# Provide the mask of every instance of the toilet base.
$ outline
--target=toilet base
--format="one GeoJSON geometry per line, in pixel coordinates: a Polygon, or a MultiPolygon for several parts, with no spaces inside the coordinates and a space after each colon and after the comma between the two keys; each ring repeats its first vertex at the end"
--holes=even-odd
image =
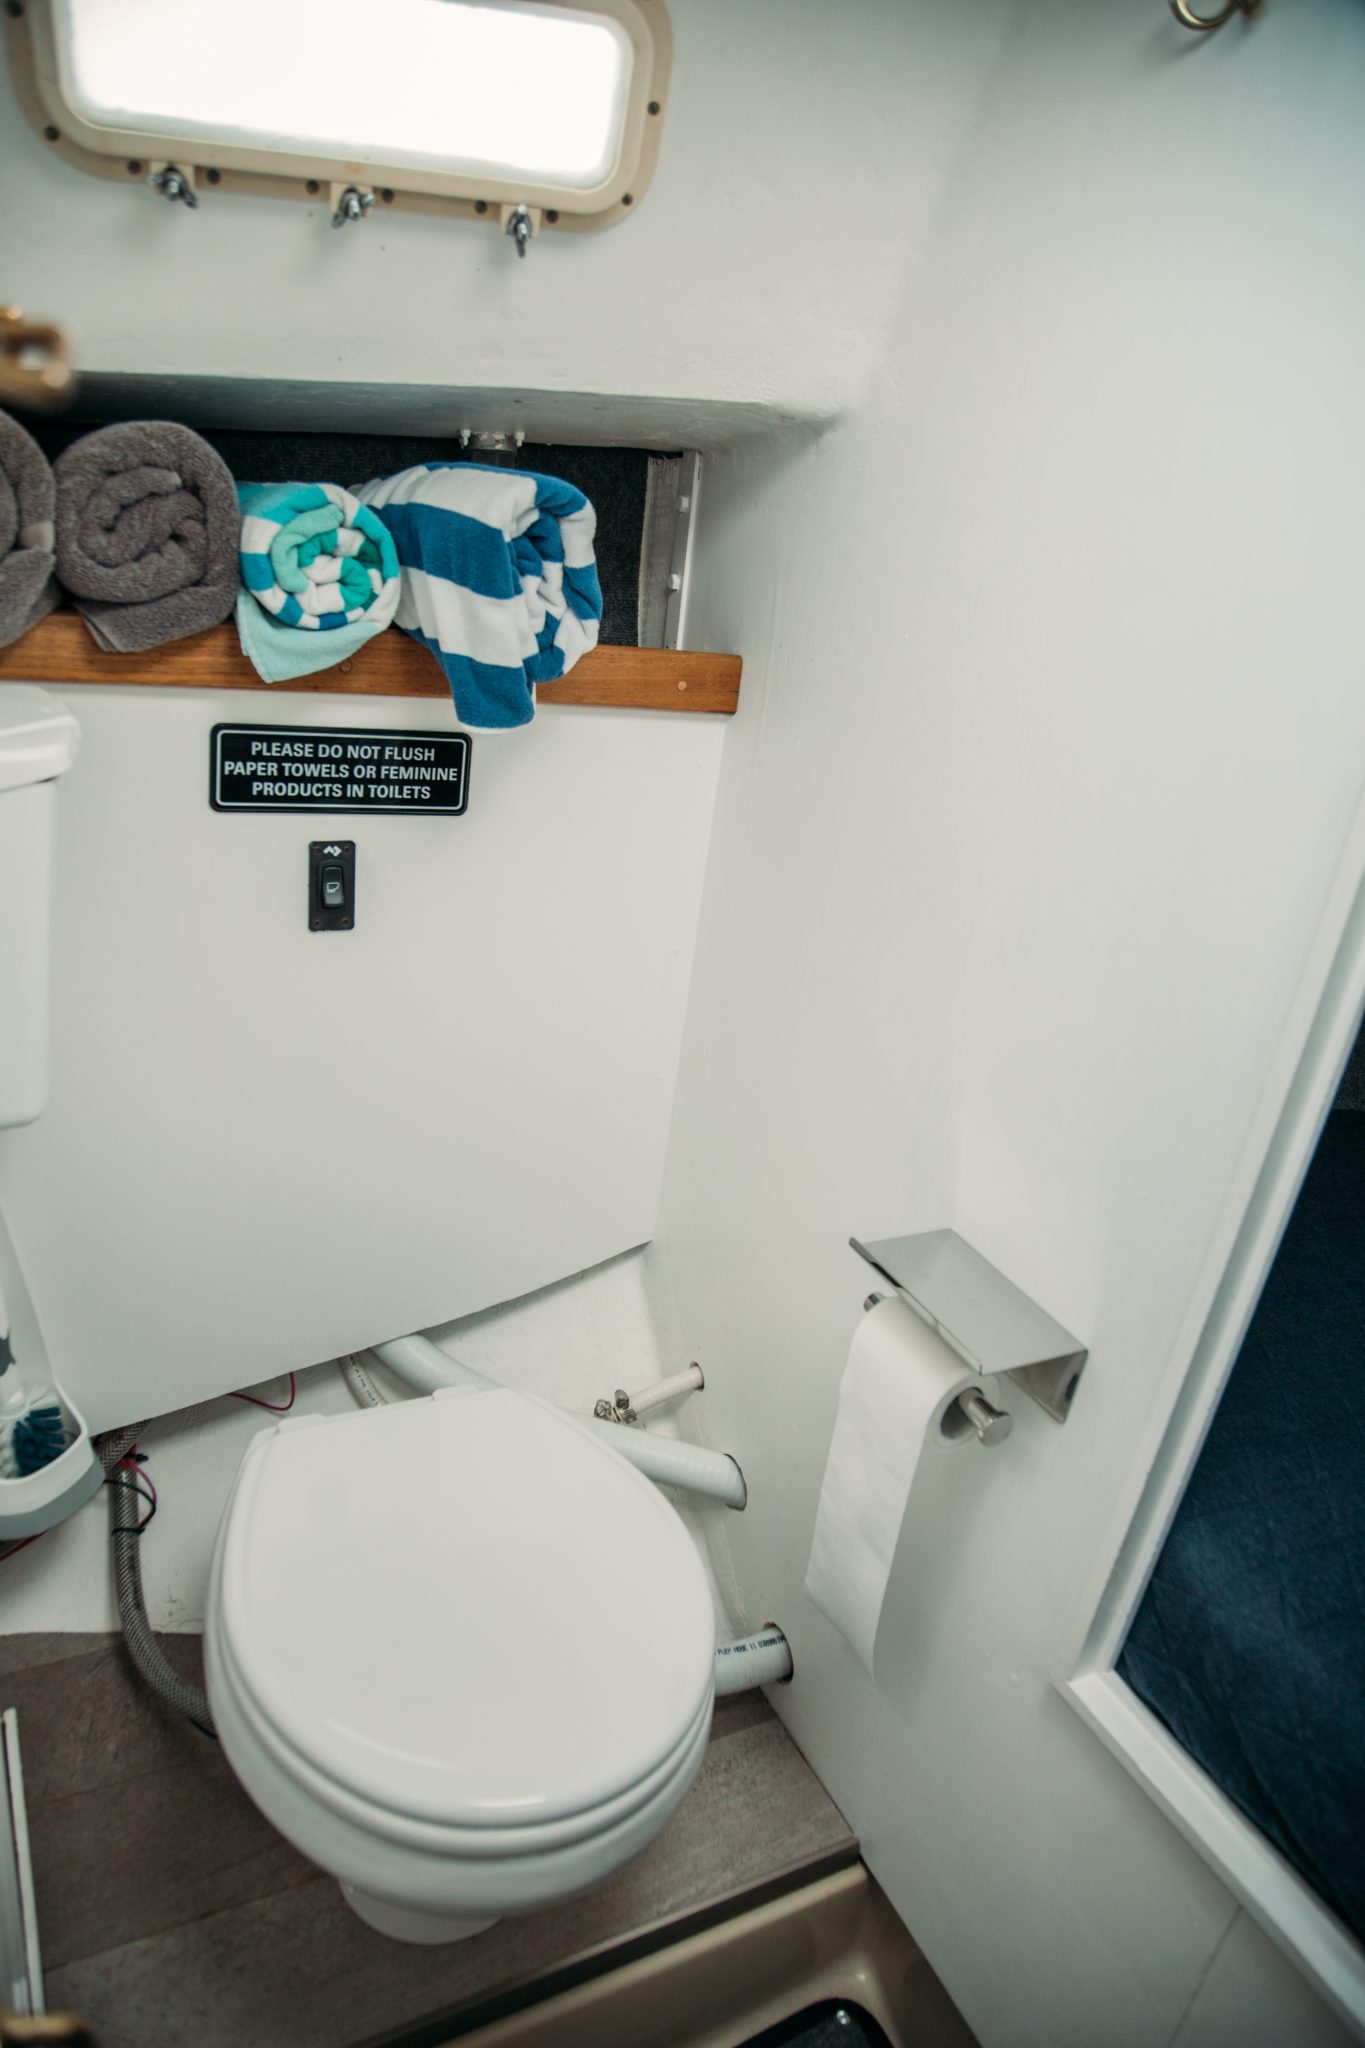
{"type": "Polygon", "coordinates": [[[498,1917],[478,1918],[424,1911],[376,1896],[342,1880],[339,1887],[349,1906],[366,1924],[388,1937],[412,1943],[433,1945],[458,1941],[478,1934],[495,1925],[498,1917]]]}

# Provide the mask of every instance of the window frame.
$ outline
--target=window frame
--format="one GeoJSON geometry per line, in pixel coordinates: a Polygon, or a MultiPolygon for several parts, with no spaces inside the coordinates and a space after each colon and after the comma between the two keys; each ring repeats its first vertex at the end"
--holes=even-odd
{"type": "Polygon", "coordinates": [[[353,185],[371,193],[385,209],[487,220],[504,228],[514,207],[530,210],[532,230],[582,231],[608,226],[632,213],[649,187],[658,158],[672,59],[672,35],[665,0],[535,0],[536,9],[595,13],[616,22],[630,42],[633,62],[620,145],[609,174],[591,188],[521,177],[389,164],[379,154],[372,158],[301,154],[259,146],[102,126],[88,120],[63,97],[51,0],[23,0],[19,13],[5,18],[8,55],[19,104],[33,127],[59,156],[88,173],[129,185],[170,164],[185,174],[192,188],[319,201],[324,194],[334,203],[342,190],[353,185]]]}
{"type": "Polygon", "coordinates": [[[1203,1268],[1173,1371],[1166,1379],[1150,1439],[1139,1445],[1132,1470],[1127,1524],[1111,1547],[1101,1591],[1083,1619],[1083,1644],[1074,1665],[1054,1679],[1056,1689],[1138,1782],[1332,2008],[1355,2029],[1365,2028],[1365,1951],[1301,1876],[1212,1779],[1120,1676],[1116,1665],[1258,1303],[1365,1017],[1365,811],[1361,806],[1333,881],[1284,1033],[1261,1096],[1239,1169],[1203,1268]]]}

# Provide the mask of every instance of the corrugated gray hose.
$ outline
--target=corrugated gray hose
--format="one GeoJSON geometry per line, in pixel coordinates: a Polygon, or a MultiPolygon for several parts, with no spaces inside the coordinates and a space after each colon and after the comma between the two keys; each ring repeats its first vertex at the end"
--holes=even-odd
{"type": "Polygon", "coordinates": [[[206,1734],[216,1735],[206,1693],[180,1677],[165,1657],[155,1639],[147,1615],[141,1582],[139,1521],[142,1496],[118,1468],[148,1425],[144,1421],[100,1439],[96,1447],[106,1474],[111,1503],[111,1533],[115,1586],[123,1639],[133,1665],[154,1694],[206,1734]]]}

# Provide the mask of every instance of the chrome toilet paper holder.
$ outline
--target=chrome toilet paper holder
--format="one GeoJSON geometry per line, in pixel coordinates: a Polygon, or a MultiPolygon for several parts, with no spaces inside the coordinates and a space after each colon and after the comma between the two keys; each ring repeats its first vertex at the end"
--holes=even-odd
{"type": "MultiPolygon", "coordinates": [[[[1059,1424],[1067,1419],[1088,1355],[1086,1347],[952,1229],[866,1242],[850,1237],[850,1245],[973,1370],[982,1375],[1009,1377],[1059,1424]]],[[[979,1394],[963,1395],[962,1410],[984,1442],[1000,1441],[1009,1430],[995,1425],[1008,1421],[979,1394]]]]}

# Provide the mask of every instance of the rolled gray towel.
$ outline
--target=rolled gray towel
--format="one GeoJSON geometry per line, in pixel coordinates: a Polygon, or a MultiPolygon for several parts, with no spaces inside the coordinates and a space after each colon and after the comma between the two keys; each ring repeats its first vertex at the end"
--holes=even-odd
{"type": "Polygon", "coordinates": [[[128,422],[106,426],[73,443],[55,462],[57,573],[99,645],[112,651],[138,652],[196,633],[227,619],[237,598],[240,515],[233,479],[220,456],[194,431],[171,422],[128,422]]]}
{"type": "Polygon", "coordinates": [[[55,606],[59,595],[53,575],[55,490],[53,473],[40,448],[23,427],[0,410],[0,647],[17,639],[55,606]]]}

